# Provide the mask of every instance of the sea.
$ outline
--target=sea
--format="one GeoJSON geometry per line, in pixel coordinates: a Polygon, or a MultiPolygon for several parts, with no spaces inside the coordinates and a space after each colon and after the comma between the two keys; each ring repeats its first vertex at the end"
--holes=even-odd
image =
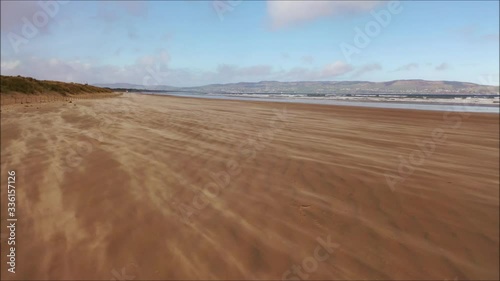
{"type": "MultiPolygon", "coordinates": [[[[316,97],[312,98],[287,96],[283,97],[278,97],[271,95],[257,95],[253,96],[229,94],[207,94],[184,92],[167,92],[163,93],[153,93],[157,95],[165,95],[185,97],[213,99],[238,100],[260,101],[275,102],[303,103],[308,104],[318,104],[344,106],[353,106],[379,108],[398,109],[428,110],[435,111],[477,112],[482,113],[500,113],[500,107],[498,104],[486,105],[472,104],[466,100],[457,104],[434,103],[426,102],[425,103],[396,101],[392,102],[376,101],[365,102],[361,101],[343,101],[326,98],[316,97]]],[[[151,93],[143,93],[147,95],[151,93]]]]}

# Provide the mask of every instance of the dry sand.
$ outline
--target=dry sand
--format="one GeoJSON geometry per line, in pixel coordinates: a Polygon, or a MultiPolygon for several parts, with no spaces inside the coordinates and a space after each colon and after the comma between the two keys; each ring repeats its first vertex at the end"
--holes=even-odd
{"type": "Polygon", "coordinates": [[[497,114],[469,114],[314,105],[128,95],[115,98],[1,108],[1,185],[2,279],[78,279],[123,280],[168,279],[272,279],[293,278],[314,279],[431,279],[451,280],[499,278],[499,122],[497,114]],[[7,273],[6,241],[7,173],[16,169],[17,218],[16,274],[7,273]],[[419,155],[418,141],[426,141],[433,153],[419,155]],[[386,180],[387,173],[401,178],[392,188],[386,180]],[[330,253],[320,246],[321,239],[334,243],[330,253]],[[399,163],[410,160],[415,164],[404,167],[399,163]]]}

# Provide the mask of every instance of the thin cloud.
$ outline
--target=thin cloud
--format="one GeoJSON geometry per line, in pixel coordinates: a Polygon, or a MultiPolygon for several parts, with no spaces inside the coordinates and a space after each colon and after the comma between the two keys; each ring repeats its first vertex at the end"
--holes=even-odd
{"type": "Polygon", "coordinates": [[[151,72],[166,72],[166,67],[161,67],[154,63],[159,56],[151,55],[153,56],[140,58],[133,64],[123,66],[105,65],[98,65],[78,60],[65,61],[57,59],[45,59],[34,57],[26,58],[20,62],[10,62],[5,65],[2,61],[1,69],[2,75],[21,75],[46,80],[54,80],[68,82],[93,83],[109,83],[124,82],[142,84],[145,77],[151,76],[151,72]]]}
{"type": "Polygon", "coordinates": [[[148,12],[148,5],[147,1],[117,1],[116,3],[122,6],[125,11],[132,16],[145,18],[147,16],[148,12]]]}
{"type": "Polygon", "coordinates": [[[97,14],[92,18],[99,20],[109,23],[115,22],[122,19],[122,15],[129,16],[133,18],[146,18],[148,13],[148,5],[147,1],[100,1],[98,7],[97,14]],[[124,11],[126,13],[122,13],[118,10],[124,11]]]}
{"type": "Polygon", "coordinates": [[[0,32],[13,32],[17,34],[22,34],[22,27],[26,25],[26,21],[36,27],[36,30],[42,34],[48,34],[51,26],[64,16],[63,15],[66,5],[73,5],[70,1],[65,2],[63,1],[2,1],[0,3],[0,32]],[[50,11],[46,12],[48,8],[50,11]]]}
{"type": "Polygon", "coordinates": [[[42,9],[37,2],[33,1],[0,1],[1,13],[1,18],[0,16],[1,24],[1,31],[12,31],[13,29],[20,28],[23,24],[22,18],[24,17],[31,21],[34,14],[42,9]]]}
{"type": "Polygon", "coordinates": [[[20,61],[18,60],[11,60],[7,61],[2,61],[0,65],[2,70],[2,75],[4,72],[5,71],[9,71],[15,69],[20,63],[20,61]]]}
{"type": "Polygon", "coordinates": [[[460,28],[453,30],[453,34],[454,32],[460,39],[469,43],[480,43],[484,42],[489,43],[487,42],[498,43],[499,41],[499,33],[482,33],[480,29],[477,25],[466,25],[468,26],[463,26],[460,28]]]}
{"type": "Polygon", "coordinates": [[[407,71],[411,71],[416,69],[420,66],[416,63],[409,63],[411,64],[407,64],[400,67],[395,70],[394,71],[394,72],[407,71]]]}
{"type": "Polygon", "coordinates": [[[278,29],[312,21],[323,18],[349,15],[353,15],[369,11],[385,2],[383,1],[267,1],[267,10],[272,29],[278,29]]]}
{"type": "Polygon", "coordinates": [[[328,64],[321,68],[310,68],[296,67],[289,70],[276,70],[270,65],[241,66],[226,64],[220,64],[213,70],[201,70],[181,68],[173,68],[169,67],[170,57],[167,51],[161,50],[155,53],[137,58],[134,63],[122,66],[108,65],[100,65],[95,62],[76,60],[67,61],[56,59],[48,59],[33,57],[27,57],[22,60],[2,60],[1,69],[2,75],[19,75],[32,77],[40,79],[97,84],[103,84],[125,82],[133,84],[143,85],[146,81],[155,85],[188,86],[197,86],[217,83],[232,83],[244,81],[255,82],[266,80],[295,81],[300,80],[317,81],[334,79],[352,71],[352,66],[340,61],[328,64]]]}
{"type": "Polygon", "coordinates": [[[118,21],[120,18],[119,14],[110,9],[109,9],[102,7],[99,9],[98,10],[96,15],[91,17],[91,19],[99,20],[108,24],[118,21]]]}
{"type": "Polygon", "coordinates": [[[481,35],[480,38],[483,41],[490,42],[494,42],[498,43],[500,38],[500,37],[499,33],[493,33],[489,34],[481,35]]]}
{"type": "Polygon", "coordinates": [[[288,54],[290,53],[284,52],[282,52],[281,55],[282,58],[285,59],[289,59],[292,57],[288,54]]]}
{"type": "Polygon", "coordinates": [[[311,56],[308,55],[306,56],[301,57],[301,59],[302,63],[306,64],[310,64],[314,63],[314,58],[311,56]]]}
{"type": "Polygon", "coordinates": [[[217,67],[217,73],[229,76],[265,76],[271,74],[272,70],[272,67],[268,65],[261,65],[245,67],[239,67],[234,65],[222,64],[217,67]]]}
{"type": "Polygon", "coordinates": [[[359,77],[369,72],[377,71],[382,69],[381,65],[377,63],[372,63],[374,64],[368,64],[363,66],[355,71],[352,76],[353,78],[355,77],[359,77]]]}
{"type": "Polygon", "coordinates": [[[143,56],[138,59],[137,59],[136,63],[140,66],[149,67],[156,65],[166,65],[170,62],[170,58],[171,59],[169,54],[166,50],[162,49],[157,52],[157,53],[150,55],[143,56]]]}
{"type": "Polygon", "coordinates": [[[332,63],[325,66],[322,71],[322,77],[326,78],[330,78],[337,77],[352,71],[353,67],[349,64],[339,61],[332,63]]]}
{"type": "Polygon", "coordinates": [[[438,71],[442,71],[446,70],[450,68],[449,64],[442,62],[444,63],[442,63],[434,68],[436,69],[434,70],[438,71]]]}

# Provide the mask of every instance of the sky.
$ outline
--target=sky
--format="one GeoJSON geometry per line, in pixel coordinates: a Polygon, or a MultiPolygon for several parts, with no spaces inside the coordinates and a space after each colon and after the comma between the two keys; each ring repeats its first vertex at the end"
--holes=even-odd
{"type": "Polygon", "coordinates": [[[104,83],[129,83],[145,85],[197,86],[218,83],[273,81],[388,81],[400,79],[450,80],[492,85],[499,85],[499,1],[242,1],[236,0],[186,1],[7,1],[1,0],[1,74],[29,76],[39,79],[95,84],[104,83]]]}

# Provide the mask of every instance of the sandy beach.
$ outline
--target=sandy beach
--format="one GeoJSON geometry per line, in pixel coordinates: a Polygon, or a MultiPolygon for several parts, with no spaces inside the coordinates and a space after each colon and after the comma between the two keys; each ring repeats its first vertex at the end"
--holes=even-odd
{"type": "Polygon", "coordinates": [[[268,102],[217,100],[125,94],[119,97],[92,100],[62,101],[36,105],[3,105],[1,115],[1,195],[2,279],[72,280],[261,279],[341,279],[496,280],[499,276],[499,114],[403,110],[268,102]],[[16,274],[7,273],[7,177],[10,170],[16,171],[16,274]]]}

